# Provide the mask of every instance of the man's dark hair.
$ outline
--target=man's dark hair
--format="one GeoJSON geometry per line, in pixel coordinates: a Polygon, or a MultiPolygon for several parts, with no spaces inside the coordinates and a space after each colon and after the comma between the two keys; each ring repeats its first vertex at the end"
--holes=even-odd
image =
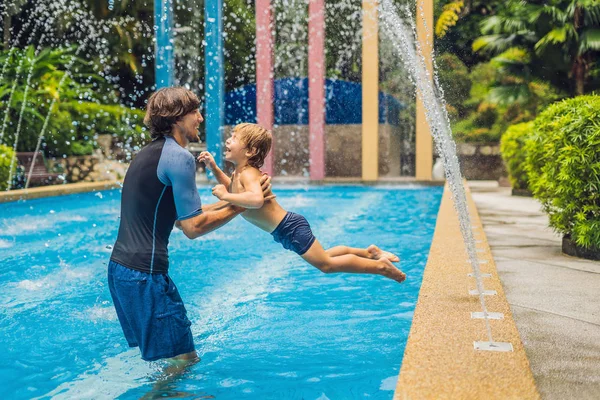
{"type": "Polygon", "coordinates": [[[180,120],[186,115],[198,109],[200,105],[198,97],[192,92],[182,87],[171,87],[160,89],[151,95],[148,101],[144,123],[149,129],[153,140],[165,136],[171,135],[173,125],[180,120]]]}

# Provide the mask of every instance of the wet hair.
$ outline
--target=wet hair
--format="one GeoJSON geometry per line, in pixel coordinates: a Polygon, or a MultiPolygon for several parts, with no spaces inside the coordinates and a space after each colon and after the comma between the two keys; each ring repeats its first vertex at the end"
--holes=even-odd
{"type": "Polygon", "coordinates": [[[182,87],[169,87],[160,89],[151,95],[147,103],[146,114],[144,118],[144,124],[149,128],[151,136],[153,140],[165,136],[171,136],[173,125],[179,121],[186,115],[197,110],[200,106],[200,102],[197,96],[192,92],[182,87]]]}
{"type": "Polygon", "coordinates": [[[234,130],[236,133],[238,138],[244,145],[247,149],[256,153],[248,159],[248,164],[258,169],[263,166],[265,159],[271,148],[272,142],[272,136],[271,132],[256,124],[248,123],[243,123],[235,126],[234,130]]]}

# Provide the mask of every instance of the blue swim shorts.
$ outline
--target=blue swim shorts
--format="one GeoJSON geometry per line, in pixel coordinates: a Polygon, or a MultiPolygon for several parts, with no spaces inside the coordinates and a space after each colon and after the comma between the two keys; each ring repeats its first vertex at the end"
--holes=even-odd
{"type": "Polygon", "coordinates": [[[143,360],[152,361],[164,358],[169,358],[194,351],[194,345],[189,320],[182,300],[174,283],[167,274],[152,274],[139,271],[126,267],[111,260],[108,267],[108,284],[120,324],[130,348],[139,346],[143,360]]]}
{"type": "Polygon", "coordinates": [[[307,252],[316,239],[312,232],[308,221],[301,215],[289,211],[284,218],[272,233],[271,233],[275,241],[282,244],[285,249],[293,251],[300,255],[302,255],[307,252]]]}

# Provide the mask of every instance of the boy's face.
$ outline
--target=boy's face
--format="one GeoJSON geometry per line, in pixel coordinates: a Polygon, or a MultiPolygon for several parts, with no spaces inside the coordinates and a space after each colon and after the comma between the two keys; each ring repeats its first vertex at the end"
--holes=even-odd
{"type": "Polygon", "coordinates": [[[238,134],[234,128],[230,137],[226,140],[225,147],[225,159],[230,162],[237,164],[248,160],[251,156],[251,154],[240,139],[238,134]]]}

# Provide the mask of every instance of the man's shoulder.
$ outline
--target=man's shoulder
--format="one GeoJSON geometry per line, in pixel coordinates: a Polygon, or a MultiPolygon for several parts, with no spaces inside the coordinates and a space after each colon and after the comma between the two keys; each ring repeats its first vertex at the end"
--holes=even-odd
{"type": "Polygon", "coordinates": [[[191,152],[185,148],[180,146],[175,140],[166,140],[165,147],[163,154],[172,160],[178,160],[182,164],[194,164],[195,159],[191,152]]]}

